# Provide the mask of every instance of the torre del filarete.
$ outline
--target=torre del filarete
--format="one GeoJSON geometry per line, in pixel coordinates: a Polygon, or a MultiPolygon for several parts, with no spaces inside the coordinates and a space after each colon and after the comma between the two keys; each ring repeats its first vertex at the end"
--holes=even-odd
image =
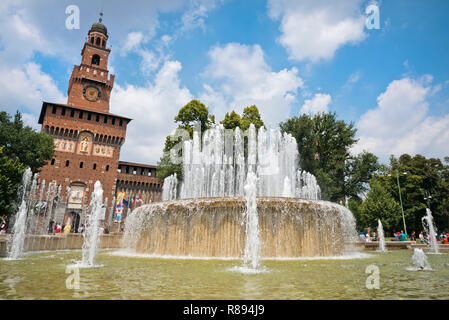
{"type": "Polygon", "coordinates": [[[156,176],[156,166],[138,163],[120,161],[120,150],[125,141],[127,127],[132,124],[130,118],[110,113],[110,97],[114,84],[114,76],[108,72],[108,59],[111,49],[107,47],[108,35],[107,29],[100,18],[99,22],[94,23],[89,30],[87,39],[81,51],[81,63],[74,66],[68,87],[68,98],[66,104],[43,102],[38,124],[42,125],[42,131],[52,137],[55,145],[55,155],[42,169],[39,175],[40,182],[45,180],[47,185],[53,181],[62,186],[59,204],[55,209],[52,219],[55,223],[72,224],[72,230],[76,231],[80,222],[84,220],[85,209],[89,203],[95,182],[99,179],[104,190],[103,197],[108,200],[103,221],[112,223],[112,216],[117,210],[118,203],[122,198],[125,205],[124,212],[135,206],[161,200],[162,187],[156,176]]]}

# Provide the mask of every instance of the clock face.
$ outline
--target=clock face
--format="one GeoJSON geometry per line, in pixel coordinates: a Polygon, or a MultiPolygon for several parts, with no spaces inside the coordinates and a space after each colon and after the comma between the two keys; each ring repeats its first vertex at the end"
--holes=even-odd
{"type": "Polygon", "coordinates": [[[84,87],[83,92],[83,96],[89,101],[96,101],[101,98],[101,93],[100,89],[93,85],[88,85],[84,87]]]}

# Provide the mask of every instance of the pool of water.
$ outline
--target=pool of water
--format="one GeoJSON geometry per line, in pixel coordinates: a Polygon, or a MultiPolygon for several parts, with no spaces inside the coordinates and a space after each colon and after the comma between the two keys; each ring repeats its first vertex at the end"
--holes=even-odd
{"type": "Polygon", "coordinates": [[[81,259],[81,251],[58,251],[26,254],[22,260],[13,261],[0,259],[0,299],[7,299],[448,299],[449,281],[449,254],[427,255],[432,271],[417,271],[411,268],[413,251],[401,250],[384,253],[373,252],[349,259],[263,260],[264,272],[254,274],[241,272],[242,260],[190,259],[172,259],[141,256],[127,256],[111,250],[100,251],[96,259],[98,267],[74,269],[71,267],[81,259]],[[367,278],[373,274],[366,273],[367,267],[374,265],[379,271],[379,289],[366,289],[367,278]],[[77,278],[77,272],[79,276],[79,288],[72,280],[77,278]]]}

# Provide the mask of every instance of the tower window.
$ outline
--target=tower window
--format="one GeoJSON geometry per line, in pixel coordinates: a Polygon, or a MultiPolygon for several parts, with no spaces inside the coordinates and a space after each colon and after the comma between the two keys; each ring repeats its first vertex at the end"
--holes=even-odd
{"type": "Polygon", "coordinates": [[[72,108],[70,115],[70,117],[74,117],[74,111],[72,108]]]}
{"type": "Polygon", "coordinates": [[[69,167],[70,161],[68,160],[66,160],[66,162],[65,166],[68,167],[69,167]]]}
{"type": "Polygon", "coordinates": [[[80,162],[80,168],[83,168],[83,162],[80,162]]]}
{"type": "Polygon", "coordinates": [[[91,113],[88,113],[88,120],[91,120],[91,113]]]}
{"type": "Polygon", "coordinates": [[[94,44],[94,37],[91,37],[91,44],[94,44]]]}
{"type": "Polygon", "coordinates": [[[51,161],[51,165],[54,165],[55,163],[55,159],[52,159],[51,161]]]}
{"type": "Polygon", "coordinates": [[[62,108],[61,115],[64,116],[66,111],[66,108],[62,108]]]}
{"type": "Polygon", "coordinates": [[[105,47],[105,40],[103,39],[102,43],[102,47],[105,47]]]}
{"type": "Polygon", "coordinates": [[[96,170],[96,166],[97,166],[95,162],[93,165],[93,170],[96,170]]]}
{"type": "Polygon", "coordinates": [[[114,124],[115,126],[115,118],[112,118],[111,122],[113,126],[114,124]]]}
{"type": "Polygon", "coordinates": [[[109,165],[106,165],[106,171],[109,171],[109,165]]]}
{"type": "Polygon", "coordinates": [[[96,40],[96,45],[98,45],[99,47],[100,43],[100,39],[98,36],[96,40]]]}
{"type": "Polygon", "coordinates": [[[94,65],[99,65],[100,61],[100,56],[96,54],[95,53],[92,57],[92,59],[91,64],[94,65]]]}
{"type": "Polygon", "coordinates": [[[108,119],[107,116],[104,116],[104,123],[106,124],[108,119]]]}
{"type": "Polygon", "coordinates": [[[83,111],[80,111],[79,114],[79,118],[82,119],[83,117],[83,111]]]}
{"type": "Polygon", "coordinates": [[[124,120],[120,119],[119,125],[122,126],[123,122],[123,121],[124,120]]]}
{"type": "Polygon", "coordinates": [[[55,106],[53,106],[52,111],[53,114],[56,114],[57,107],[55,106]]]}
{"type": "Polygon", "coordinates": [[[98,115],[96,115],[96,122],[99,122],[100,118],[100,116],[98,115]]]}

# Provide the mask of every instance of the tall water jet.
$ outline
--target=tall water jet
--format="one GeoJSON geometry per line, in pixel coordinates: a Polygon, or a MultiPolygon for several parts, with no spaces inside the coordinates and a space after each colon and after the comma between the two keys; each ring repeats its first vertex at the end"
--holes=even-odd
{"type": "Polygon", "coordinates": [[[378,219],[378,224],[377,231],[378,233],[379,249],[382,252],[386,252],[386,248],[384,234],[383,226],[380,219],[378,219]]]}
{"type": "Polygon", "coordinates": [[[97,253],[99,240],[100,230],[100,221],[102,214],[103,190],[100,181],[96,181],[94,186],[94,190],[92,194],[90,205],[90,212],[87,216],[86,229],[83,235],[84,239],[84,243],[82,249],[82,258],[81,265],[85,267],[94,267],[94,260],[97,253]]]}
{"type": "Polygon", "coordinates": [[[412,258],[412,261],[416,270],[432,270],[432,269],[428,261],[427,257],[423,251],[423,250],[419,248],[415,248],[414,250],[414,254],[412,258]]]}
{"type": "Polygon", "coordinates": [[[253,171],[249,171],[247,177],[246,185],[244,186],[246,205],[246,209],[243,216],[243,221],[245,222],[246,236],[244,255],[244,266],[250,266],[253,270],[258,269],[260,262],[260,250],[259,227],[259,222],[257,210],[256,196],[257,190],[257,177],[253,171]]]}
{"type": "Polygon", "coordinates": [[[437,254],[439,253],[439,249],[436,238],[437,236],[437,230],[435,226],[433,217],[430,209],[426,207],[426,214],[427,215],[422,218],[422,222],[423,226],[426,231],[426,232],[430,237],[430,245],[433,252],[433,253],[437,254]]]}
{"type": "Polygon", "coordinates": [[[22,177],[22,183],[19,189],[19,197],[21,204],[16,214],[15,219],[13,230],[13,235],[8,256],[9,259],[18,259],[23,254],[25,237],[26,233],[27,223],[27,208],[26,199],[28,190],[27,190],[31,180],[32,172],[29,167],[24,173],[22,177]]]}

